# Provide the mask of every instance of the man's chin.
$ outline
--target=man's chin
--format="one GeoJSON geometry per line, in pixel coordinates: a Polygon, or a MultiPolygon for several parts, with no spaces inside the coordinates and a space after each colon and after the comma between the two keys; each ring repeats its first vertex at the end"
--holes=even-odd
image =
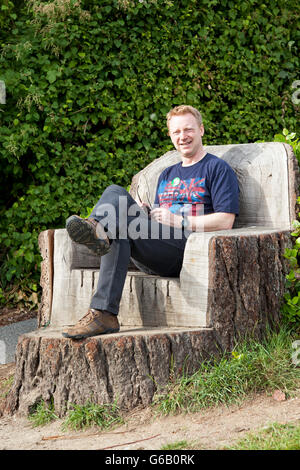
{"type": "Polygon", "coordinates": [[[180,152],[182,156],[183,157],[187,159],[192,159],[194,156],[194,152],[188,151],[183,151],[181,150],[180,152]]]}

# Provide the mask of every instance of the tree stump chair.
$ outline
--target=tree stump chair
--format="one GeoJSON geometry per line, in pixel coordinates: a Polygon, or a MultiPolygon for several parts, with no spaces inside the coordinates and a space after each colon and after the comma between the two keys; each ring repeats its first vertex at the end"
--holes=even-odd
{"type": "MultiPolygon", "coordinates": [[[[7,401],[7,410],[25,412],[37,399],[54,400],[55,408],[62,415],[69,402],[84,403],[92,393],[94,401],[101,403],[111,402],[117,398],[121,406],[129,409],[137,405],[150,403],[157,388],[167,384],[172,362],[173,372],[194,373],[201,360],[233,347],[236,337],[252,333],[260,338],[268,324],[279,320],[285,277],[288,267],[283,255],[285,248],[291,245],[291,227],[296,215],[297,193],[299,180],[298,165],[291,147],[284,143],[262,143],[206,146],[206,150],[227,161],[236,173],[240,188],[240,213],[232,230],[191,234],[186,245],[182,269],[179,278],[164,278],[143,272],[133,266],[128,272],[121,302],[119,318],[121,333],[74,341],[61,337],[61,331],[65,325],[74,324],[88,309],[91,297],[97,284],[100,261],[83,246],[72,243],[65,229],[48,230],[40,234],[39,243],[43,258],[41,280],[43,291],[39,312],[39,329],[20,338],[17,351],[17,367],[15,383],[7,401]]],[[[153,203],[158,176],[164,168],[180,161],[178,151],[171,151],[151,163],[133,178],[131,189],[132,197],[153,203]]]]}

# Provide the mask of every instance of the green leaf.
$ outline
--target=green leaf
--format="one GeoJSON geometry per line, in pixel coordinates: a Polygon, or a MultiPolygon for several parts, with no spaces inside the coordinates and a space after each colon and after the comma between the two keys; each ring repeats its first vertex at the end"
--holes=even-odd
{"type": "Polygon", "coordinates": [[[57,70],[49,70],[47,73],[46,77],[47,79],[50,83],[54,83],[56,81],[57,75],[57,70]]]}

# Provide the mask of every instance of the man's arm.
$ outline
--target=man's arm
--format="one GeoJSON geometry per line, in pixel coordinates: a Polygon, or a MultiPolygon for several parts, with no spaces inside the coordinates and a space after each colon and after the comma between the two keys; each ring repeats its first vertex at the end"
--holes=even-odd
{"type": "MultiPolygon", "coordinates": [[[[187,230],[199,232],[204,231],[208,231],[227,230],[232,228],[235,218],[235,214],[222,212],[218,212],[216,213],[209,214],[198,216],[188,216],[184,218],[188,221],[188,225],[185,227],[187,230]]],[[[158,222],[164,224],[179,228],[183,227],[182,226],[182,216],[180,215],[174,214],[166,208],[155,208],[150,213],[151,217],[158,222]]]]}
{"type": "Polygon", "coordinates": [[[227,230],[232,229],[234,222],[235,218],[235,214],[222,212],[215,213],[199,216],[188,216],[187,218],[188,224],[187,229],[193,231],[208,231],[227,230]]]}

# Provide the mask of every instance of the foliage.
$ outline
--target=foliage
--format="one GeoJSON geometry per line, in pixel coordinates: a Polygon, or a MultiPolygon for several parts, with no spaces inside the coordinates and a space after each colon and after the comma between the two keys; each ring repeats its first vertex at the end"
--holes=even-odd
{"type": "Polygon", "coordinates": [[[67,216],[73,213],[83,213],[94,204],[106,186],[113,183],[128,187],[133,175],[153,159],[171,148],[165,125],[165,115],[173,105],[185,103],[201,108],[205,122],[207,143],[217,144],[272,139],[273,134],[284,127],[295,128],[300,108],[291,101],[291,85],[297,78],[299,67],[298,35],[299,5],[295,0],[237,1],[221,0],[101,0],[40,0],[16,1],[4,0],[0,12],[0,80],[5,80],[7,96],[5,105],[0,105],[0,215],[1,299],[17,301],[15,284],[20,286],[24,302],[28,302],[39,277],[40,258],[37,245],[38,233],[44,229],[62,227],[67,216]]]}
{"type": "MultiPolygon", "coordinates": [[[[300,222],[298,219],[293,222],[294,230],[291,235],[295,238],[292,248],[286,249],[284,256],[289,261],[290,270],[286,277],[286,292],[284,295],[284,301],[282,308],[283,317],[288,324],[293,324],[297,330],[300,326],[300,222]]],[[[276,141],[284,142],[292,146],[295,155],[300,166],[300,144],[299,140],[296,136],[296,133],[289,133],[287,129],[283,129],[283,134],[276,135],[274,139],[276,141]]],[[[300,196],[296,202],[300,205],[300,196]]]]}
{"type": "MultiPolygon", "coordinates": [[[[14,5],[12,1],[8,0],[2,0],[0,8],[0,30],[1,32],[6,31],[8,31],[9,27],[13,21],[17,19],[17,16],[15,12],[14,14],[14,5]]],[[[0,36],[1,38],[1,34],[0,32],[0,36]]]]}

